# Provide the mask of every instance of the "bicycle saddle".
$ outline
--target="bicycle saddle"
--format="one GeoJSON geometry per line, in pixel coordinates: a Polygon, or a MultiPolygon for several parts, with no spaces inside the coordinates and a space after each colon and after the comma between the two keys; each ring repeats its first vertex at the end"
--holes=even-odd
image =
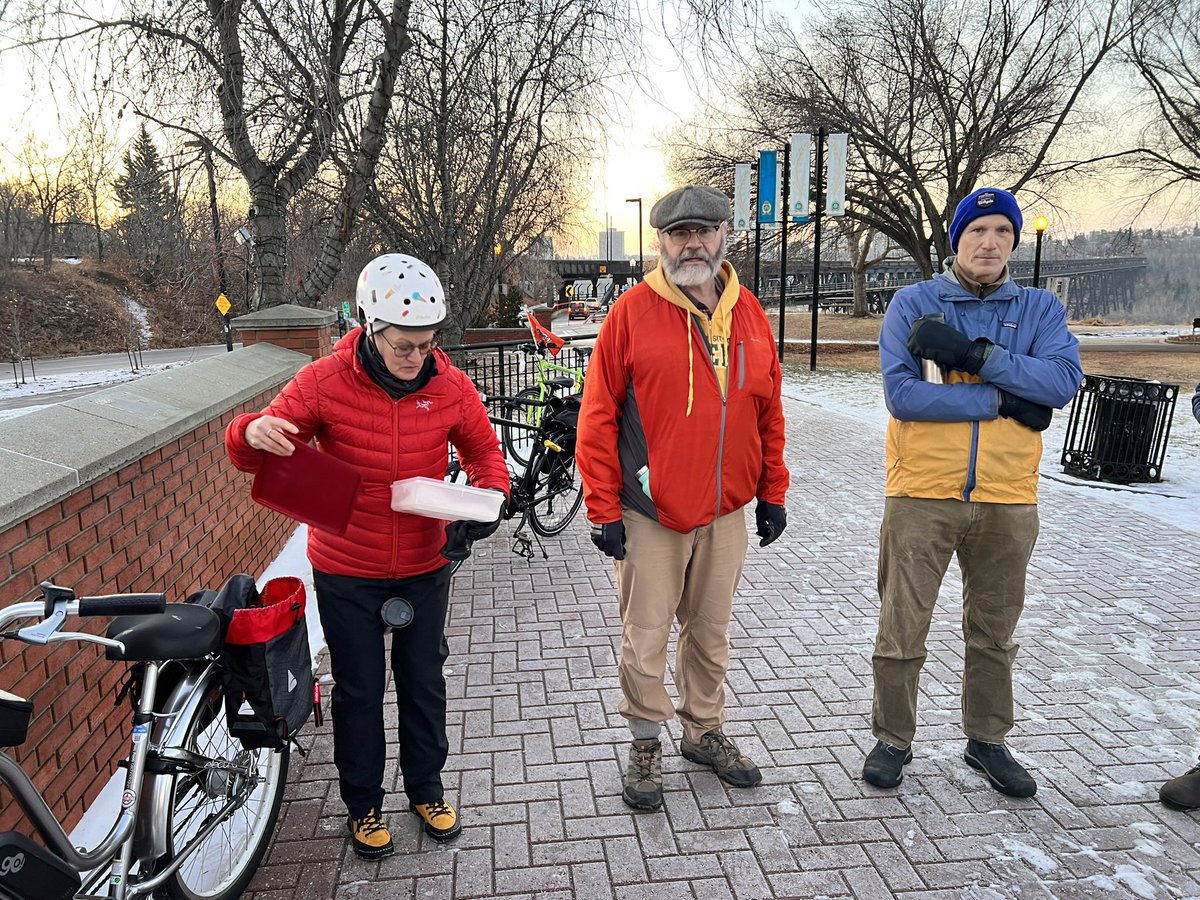
{"type": "Polygon", "coordinates": [[[555,377],[548,380],[548,384],[560,387],[572,387],[576,381],[572,378],[563,376],[565,377],[555,377]]]}
{"type": "Polygon", "coordinates": [[[199,658],[219,650],[222,646],[221,625],[218,615],[207,607],[185,603],[170,603],[162,614],[121,616],[112,620],[106,632],[106,637],[121,641],[126,648],[123,653],[114,648],[106,648],[106,658],[110,660],[141,661],[154,661],[199,658]]]}

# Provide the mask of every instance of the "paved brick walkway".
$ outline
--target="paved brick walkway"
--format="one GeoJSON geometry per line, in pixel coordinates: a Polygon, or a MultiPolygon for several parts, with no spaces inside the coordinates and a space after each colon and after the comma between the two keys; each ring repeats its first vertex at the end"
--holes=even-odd
{"type": "Polygon", "coordinates": [[[979,897],[1200,897],[1200,816],[1169,811],[1156,801],[1159,783],[1187,768],[1200,737],[1200,625],[1196,537],[1115,505],[1101,489],[1092,498],[1043,480],[1041,540],[1034,559],[1018,664],[1018,724],[1009,742],[1040,780],[1036,799],[1003,798],[963,763],[958,700],[962,652],[958,572],[952,565],[930,637],[914,760],[898,791],[871,789],[858,776],[869,745],[870,658],[875,626],[875,553],[881,508],[883,429],[789,399],[790,528],[779,544],[750,553],[732,628],[728,731],[764,770],[764,784],[750,791],[733,790],[668,748],[664,759],[665,809],[635,814],[618,797],[628,735],[616,710],[619,627],[610,569],[588,542],[582,517],[562,539],[546,542],[552,559],[528,562],[508,553],[500,534],[456,578],[451,617],[449,798],[461,805],[466,830],[455,843],[442,847],[423,836],[400,791],[389,795],[387,809],[399,852],[383,862],[361,862],[348,850],[327,727],[305,762],[296,757],[275,845],[248,895],[255,900],[526,897],[557,898],[979,897]]]}

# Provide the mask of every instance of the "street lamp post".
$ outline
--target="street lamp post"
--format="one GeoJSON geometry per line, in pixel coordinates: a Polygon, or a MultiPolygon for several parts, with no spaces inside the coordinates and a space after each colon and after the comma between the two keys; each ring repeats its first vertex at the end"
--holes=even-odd
{"type": "Polygon", "coordinates": [[[639,259],[638,277],[640,281],[644,280],[644,263],[643,248],[642,225],[642,197],[630,198],[624,202],[631,203],[637,203],[638,212],[639,259]]]}
{"type": "Polygon", "coordinates": [[[1040,288],[1040,271],[1042,244],[1044,233],[1048,225],[1048,219],[1044,216],[1039,216],[1035,221],[1034,225],[1036,233],[1035,254],[1033,273],[1033,288],[1040,288]]]}

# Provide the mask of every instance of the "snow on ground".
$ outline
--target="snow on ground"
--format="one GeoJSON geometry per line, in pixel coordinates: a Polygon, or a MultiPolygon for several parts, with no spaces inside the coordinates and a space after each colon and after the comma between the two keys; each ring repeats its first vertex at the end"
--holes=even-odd
{"type": "MultiPolygon", "coordinates": [[[[26,372],[26,383],[17,385],[11,379],[0,382],[0,400],[29,397],[56,393],[77,388],[94,387],[98,389],[111,386],[161,372],[187,363],[180,362],[170,363],[144,366],[135,372],[128,369],[113,369],[33,377],[31,372],[26,372]]],[[[49,405],[43,404],[0,410],[0,420],[17,417],[49,405]]]]}
{"type": "MultiPolygon", "coordinates": [[[[1160,483],[1118,485],[1079,479],[1064,473],[1060,461],[1066,438],[1069,410],[1056,411],[1051,426],[1043,435],[1043,455],[1040,468],[1043,488],[1078,495],[1095,496],[1095,492],[1102,491],[1107,499],[1180,528],[1200,534],[1200,427],[1191,414],[1192,392],[1185,387],[1178,396],[1160,483]]],[[[798,364],[786,364],[783,392],[785,396],[858,419],[881,432],[885,429],[888,415],[883,398],[881,373],[839,370],[831,367],[812,372],[798,364]]]]}
{"type": "Polygon", "coordinates": [[[122,293],[121,298],[126,308],[139,324],[141,346],[149,346],[152,336],[152,331],[150,326],[148,310],[130,295],[122,293]]]}

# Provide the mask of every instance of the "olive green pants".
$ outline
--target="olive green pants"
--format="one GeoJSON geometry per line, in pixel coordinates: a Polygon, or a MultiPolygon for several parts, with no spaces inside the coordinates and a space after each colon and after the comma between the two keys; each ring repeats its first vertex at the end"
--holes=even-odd
{"type": "Polygon", "coordinates": [[[872,729],[876,738],[898,748],[908,748],[915,734],[919,675],[926,657],[926,643],[940,586],[952,556],[957,556],[963,579],[963,632],[965,648],[962,694],[963,730],[968,738],[1001,744],[1014,723],[1012,667],[1019,645],[1012,639],[1024,604],[1026,571],[1039,531],[1037,506],[888,497],[886,501],[880,537],[878,584],[881,605],[878,634],[873,656],[874,690],[872,729]]]}
{"type": "Polygon", "coordinates": [[[622,510],[626,534],[626,558],[615,565],[623,630],[619,674],[622,696],[618,711],[631,722],[664,723],[678,713],[687,739],[695,744],[706,732],[723,727],[725,719],[725,680],[729,659],[728,633],[733,597],[741,576],[748,540],[744,512],[740,509],[681,535],[628,508],[622,510]],[[672,704],[664,683],[670,633],[674,619],[680,621],[676,650],[675,680],[679,695],[678,709],[672,704]]]}

